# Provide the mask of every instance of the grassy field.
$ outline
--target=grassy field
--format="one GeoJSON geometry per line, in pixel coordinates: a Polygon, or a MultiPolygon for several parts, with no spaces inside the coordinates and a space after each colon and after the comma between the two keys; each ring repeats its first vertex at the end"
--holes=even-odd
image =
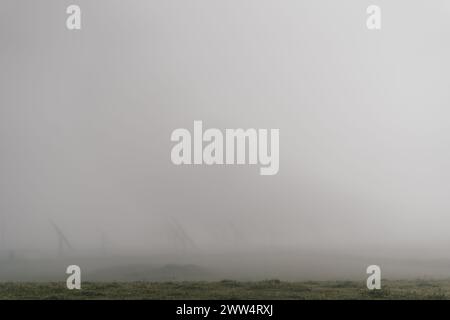
{"type": "Polygon", "coordinates": [[[82,290],[67,290],[64,283],[0,283],[0,299],[450,299],[450,280],[438,280],[392,281],[384,280],[382,290],[369,291],[365,287],[365,283],[348,281],[324,282],[284,282],[276,280],[271,280],[255,282],[238,282],[230,280],[225,280],[218,282],[146,282],[82,283],[82,290]]]}

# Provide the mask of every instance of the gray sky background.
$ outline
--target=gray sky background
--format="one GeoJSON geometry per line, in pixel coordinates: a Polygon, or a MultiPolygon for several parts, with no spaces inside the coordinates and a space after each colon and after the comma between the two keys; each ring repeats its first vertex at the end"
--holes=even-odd
{"type": "Polygon", "coordinates": [[[447,0],[417,1],[318,0],[314,1],[275,0],[47,1],[2,0],[0,11],[0,210],[4,247],[54,250],[55,242],[49,219],[56,221],[78,248],[88,249],[99,245],[99,234],[105,233],[111,246],[118,252],[170,250],[172,245],[168,222],[171,218],[183,225],[200,249],[206,252],[263,246],[299,247],[310,250],[335,249],[350,253],[373,249],[398,255],[413,249],[418,256],[448,257],[450,214],[450,59],[450,5],[447,0]],[[178,127],[192,129],[194,120],[202,120],[206,128],[280,128],[280,172],[274,176],[259,176],[259,166],[175,166],[170,162],[171,132],[178,127]],[[82,8],[82,30],[73,32],[65,29],[66,7],[74,2],[82,8]],[[372,3],[382,8],[382,31],[367,31],[365,9],[372,3]]]}

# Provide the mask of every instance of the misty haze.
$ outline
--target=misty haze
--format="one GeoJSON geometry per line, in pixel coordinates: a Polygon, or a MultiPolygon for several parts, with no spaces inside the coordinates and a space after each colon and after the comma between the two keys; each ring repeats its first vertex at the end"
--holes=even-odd
{"type": "Polygon", "coordinates": [[[450,277],[450,147],[450,41],[450,6],[447,0],[434,0],[433,11],[422,1],[383,2],[383,29],[371,33],[365,25],[367,3],[355,0],[338,1],[210,0],[136,0],[126,7],[121,0],[75,1],[82,9],[82,30],[69,32],[65,27],[65,9],[72,1],[5,0],[0,7],[0,281],[13,280],[39,281],[64,280],[68,264],[80,265],[85,280],[256,280],[267,279],[300,280],[365,279],[367,265],[380,265],[386,278],[450,277]],[[191,128],[195,120],[201,120],[209,128],[279,128],[279,173],[268,176],[259,175],[259,165],[174,165],[171,160],[171,133],[178,128],[191,128]]]}

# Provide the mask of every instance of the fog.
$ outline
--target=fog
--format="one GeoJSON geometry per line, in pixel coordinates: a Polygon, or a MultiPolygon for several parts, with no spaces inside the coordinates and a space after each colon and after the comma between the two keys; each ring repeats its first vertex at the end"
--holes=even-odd
{"type": "Polygon", "coordinates": [[[450,214],[450,61],[450,6],[446,0],[421,1],[245,0],[59,1],[5,0],[0,9],[0,280],[39,280],[64,278],[67,264],[77,264],[96,280],[121,278],[103,271],[115,268],[148,279],[156,267],[169,277],[181,270],[177,279],[218,278],[342,279],[364,277],[368,264],[380,264],[384,275],[394,277],[448,277],[450,273],[450,214]],[[205,128],[276,128],[280,130],[280,171],[274,176],[260,176],[258,165],[174,165],[170,159],[172,131],[178,128],[192,129],[194,120],[202,120],[205,128]],[[382,9],[382,30],[370,32],[366,27],[366,7],[374,2],[382,9]],[[74,3],[82,8],[82,30],[70,31],[65,27],[67,6],[74,3]]]}

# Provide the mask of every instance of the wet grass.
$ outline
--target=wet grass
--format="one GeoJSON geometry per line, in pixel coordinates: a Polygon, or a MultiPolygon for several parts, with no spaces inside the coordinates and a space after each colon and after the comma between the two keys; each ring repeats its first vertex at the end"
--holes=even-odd
{"type": "Polygon", "coordinates": [[[57,282],[47,283],[0,283],[0,299],[152,299],[287,299],[396,299],[450,299],[450,280],[401,280],[395,281],[383,280],[382,289],[370,291],[366,288],[364,282],[348,281],[319,281],[297,282],[285,282],[277,280],[270,280],[254,282],[242,282],[231,280],[225,280],[217,282],[83,282],[81,290],[68,290],[64,283],[57,282]]]}

